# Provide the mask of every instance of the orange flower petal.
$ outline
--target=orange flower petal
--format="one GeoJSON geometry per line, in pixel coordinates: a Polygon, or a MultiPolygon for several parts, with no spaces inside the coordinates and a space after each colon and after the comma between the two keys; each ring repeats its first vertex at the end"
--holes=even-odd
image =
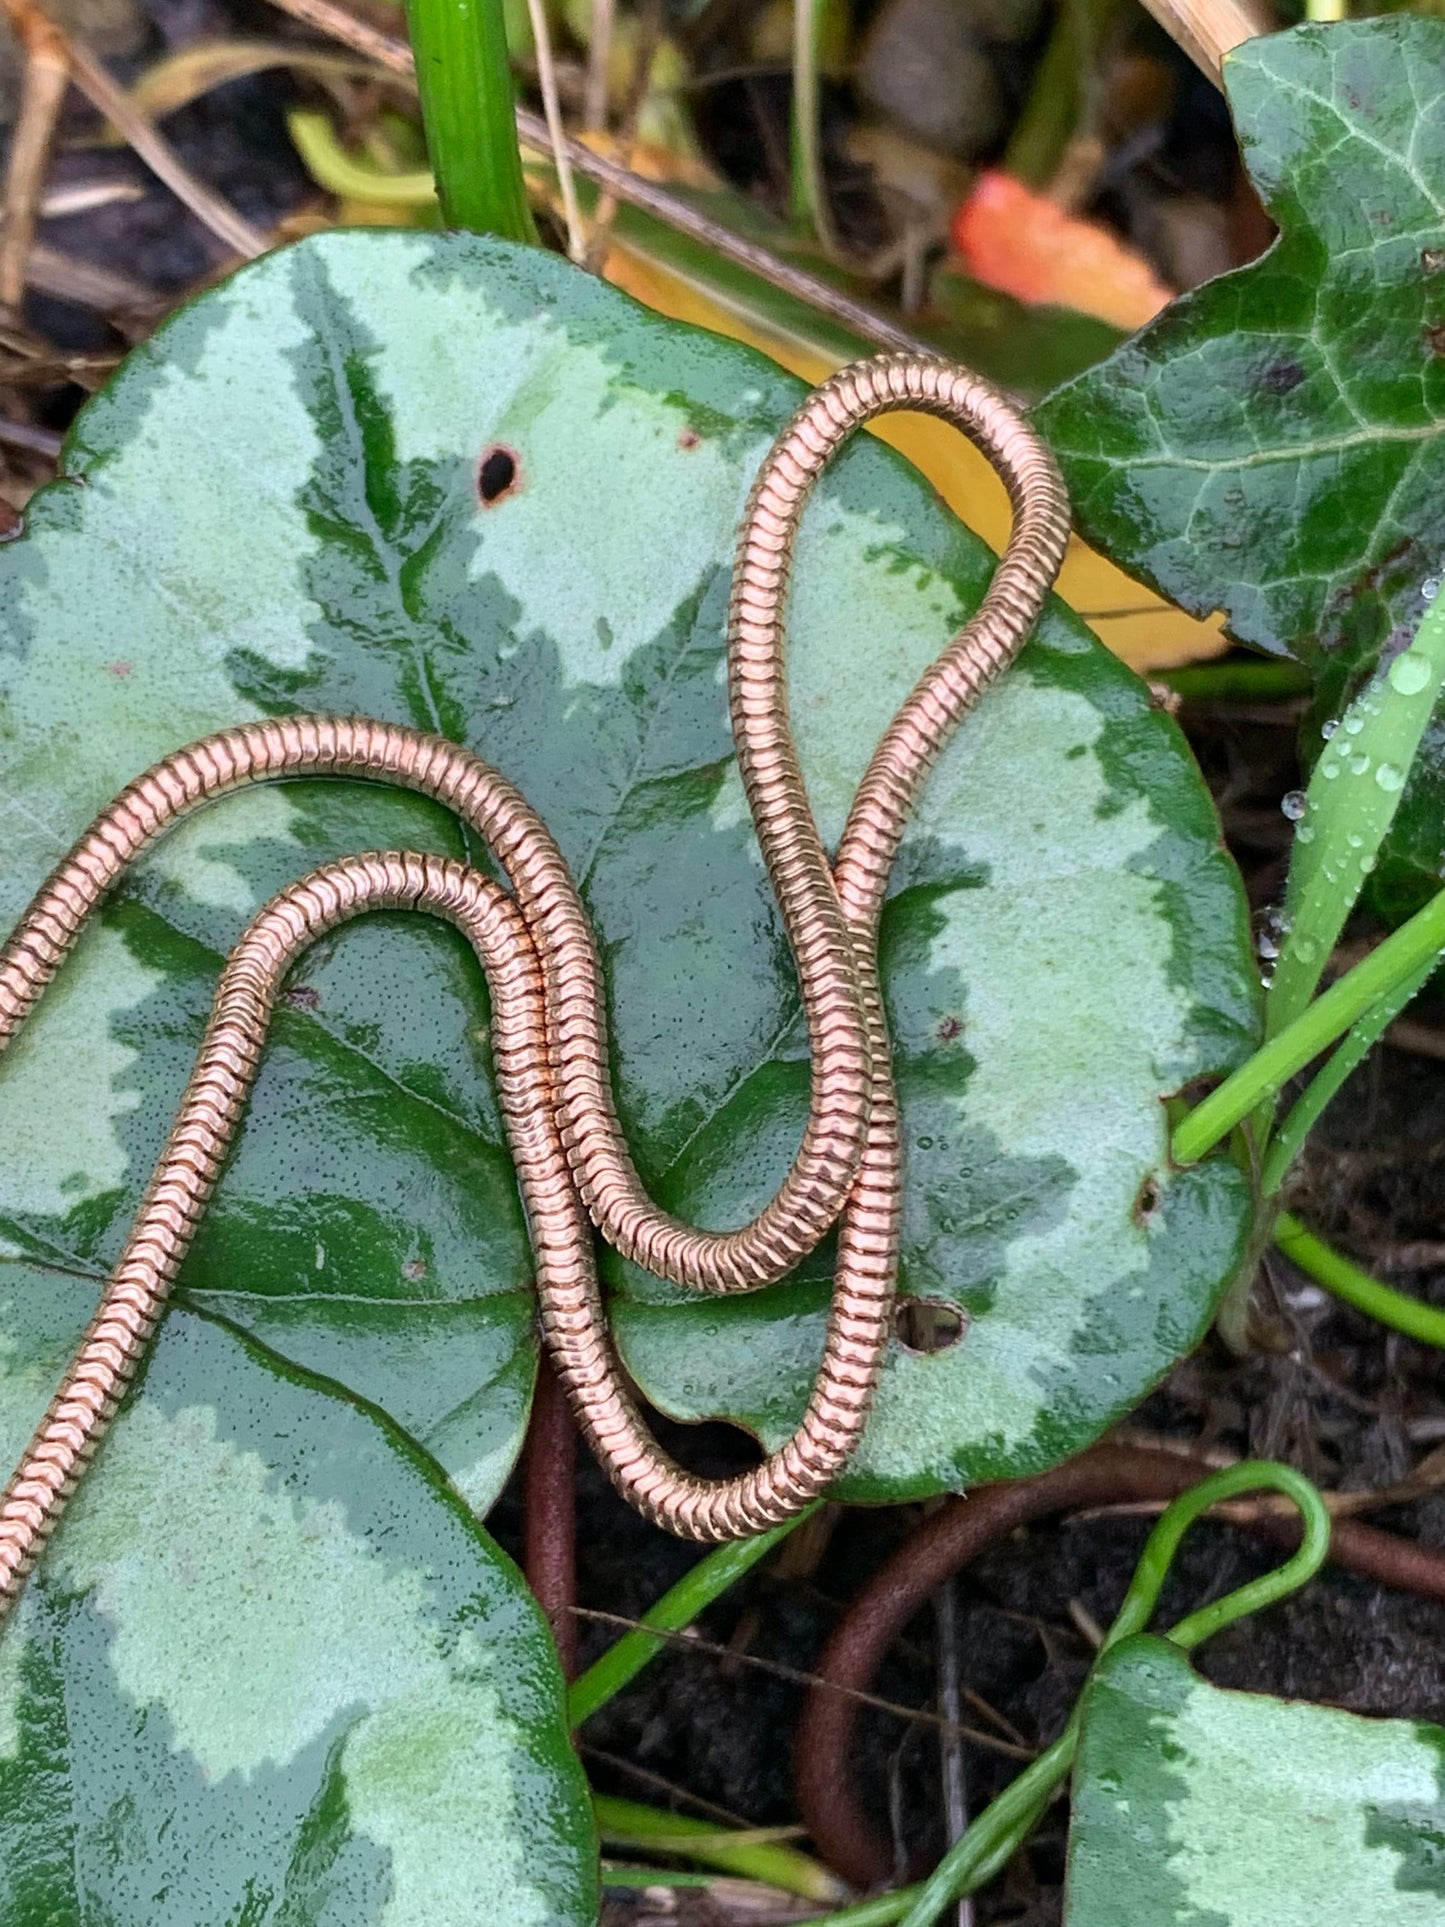
{"type": "Polygon", "coordinates": [[[1158,280],[1146,260],[1099,224],[1069,215],[1053,201],[1004,172],[983,172],[953,219],[952,234],[965,271],[976,280],[1027,303],[1060,305],[1130,330],[1146,324],[1172,297],[1171,290],[1158,280]]]}

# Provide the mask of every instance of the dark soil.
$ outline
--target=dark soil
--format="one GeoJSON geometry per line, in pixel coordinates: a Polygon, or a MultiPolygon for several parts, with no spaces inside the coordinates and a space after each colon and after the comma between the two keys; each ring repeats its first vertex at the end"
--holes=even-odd
{"type": "MultiPolygon", "coordinates": [[[[584,1729],[589,1770],[602,1790],[705,1812],[699,1801],[755,1826],[796,1821],[791,1754],[803,1690],[749,1663],[757,1658],[807,1672],[849,1598],[919,1520],[919,1508],[840,1511],[811,1571],[755,1573],[706,1616],[699,1631],[730,1655],[676,1650],[661,1659],[584,1729]]],[[[1337,1306],[1276,1257],[1256,1287],[1257,1352],[1241,1360],[1214,1337],[1137,1412],[1129,1428],[1204,1449],[1285,1458],[1331,1489],[1376,1490],[1394,1484],[1445,1436],[1445,1383],[1438,1355],[1337,1306]]],[[[1123,1597],[1152,1519],[1102,1515],[1036,1527],[996,1548],[955,1582],[961,1683],[1038,1746],[1061,1730],[1094,1651],[1082,1625],[1107,1626],[1123,1597]]],[[[1294,1197],[1313,1223],[1402,1288],[1445,1304],[1445,1061],[1386,1048],[1342,1092],[1302,1163],[1294,1197]]],[[[1361,1713],[1445,1721],[1445,1607],[1329,1570],[1291,1602],[1237,1624],[1201,1649],[1200,1670],[1220,1685],[1337,1705],[1361,1713]]],[[[1290,707],[1185,711],[1181,717],[1219,799],[1226,830],[1259,909],[1279,896],[1287,841],[1278,799],[1298,781],[1290,707]]],[[[926,1869],[944,1845],[939,1739],[933,1727],[865,1709],[853,1765],[869,1804],[894,1837],[900,1873],[926,1869]]],[[[695,1555],[651,1530],[620,1503],[590,1462],[581,1469],[579,1605],[633,1617],[672,1583],[695,1555]]],[[[1163,1624],[1265,1571],[1277,1556],[1232,1528],[1205,1522],[1187,1538],[1161,1602],[1163,1624]]],[[[1061,1804],[1008,1875],[976,1907],[978,1927],[1057,1927],[1067,1812],[1061,1804]]],[[[885,1664],[874,1691],[903,1707],[938,1707],[935,1616],[923,1612],[885,1664]]],[[[750,1461],[750,1444],[720,1426],[671,1431],[672,1443],[697,1469],[720,1473],[750,1461]]],[[[1445,1546],[1445,1490],[1371,1515],[1371,1524],[1445,1546]]],[[[963,1750],[971,1805],[983,1806],[1018,1771],[1016,1762],[969,1744],[963,1750]]],[[[613,1897],[608,1927],[657,1915],[658,1901],[613,1897]]],[[[613,1628],[584,1621],[583,1663],[611,1642],[613,1628]]],[[[494,1520],[505,1541],[516,1539],[511,1495],[494,1520]]],[[[677,1918],[709,1927],[715,1918],[688,1899],[677,1918]]]]}

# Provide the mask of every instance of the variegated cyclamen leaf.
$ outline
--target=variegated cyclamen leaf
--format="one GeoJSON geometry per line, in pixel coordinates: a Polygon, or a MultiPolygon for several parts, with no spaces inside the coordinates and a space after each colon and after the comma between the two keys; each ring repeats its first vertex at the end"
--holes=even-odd
{"type": "MultiPolygon", "coordinates": [[[[585,1785],[567,1733],[561,1676],[544,1622],[521,1578],[422,1454],[373,1415],[303,1379],[225,1324],[178,1312],[165,1325],[154,1352],[0,1639],[0,1927],[213,1927],[574,1927],[596,1921],[597,1857],[585,1785]]],[[[0,1264],[0,1456],[19,1455],[94,1304],[90,1284],[18,1260],[0,1264]]]]}
{"type": "Polygon", "coordinates": [[[1089,1687],[1074,1778],[1065,1927],[1321,1927],[1348,1919],[1349,1927],[1445,1927],[1445,1728],[1400,1720],[1368,1719],[1333,1709],[1214,1688],[1167,1641],[1146,1637],[1123,1642],[1105,1658],[1089,1687]]]}
{"type": "MultiPolygon", "coordinates": [[[[549,821],[595,918],[608,975],[619,1101],[642,1171],[662,1202],[717,1223],[745,1219],[777,1184],[800,1131],[808,1075],[792,967],[736,777],[725,712],[723,630],[734,527],[757,463],[801,389],[752,351],[658,318],[553,257],[473,237],[371,232],[320,236],[254,264],[174,317],[80,417],[63,482],[39,496],[0,570],[0,763],[11,914],[94,810],[150,759],[209,729],[298,708],[355,711],[441,730],[499,765],[549,821]]],[[[1184,742],[1136,681],[1056,607],[1018,668],[944,757],[901,859],[883,947],[910,1134],[905,1286],[965,1308],[972,1328],[951,1353],[894,1356],[855,1491],[930,1490],[985,1471],[1021,1470],[1081,1446],[1192,1344],[1239,1255],[1251,1208],[1243,1177],[1227,1162],[1176,1174],[1167,1161],[1166,1095],[1237,1063],[1255,1036],[1256,1000],[1240,890],[1184,742]]],[[[337,935],[298,970],[240,1142],[183,1278],[183,1294],[387,1409],[482,1503],[511,1457],[531,1369],[527,1244],[486,1067],[486,999],[471,959],[449,932],[382,918],[337,935]]],[[[256,902],[327,855],[400,843],[484,856],[430,806],[359,785],[313,782],[222,801],[163,847],[119,894],[0,1075],[0,1230],[17,1249],[91,1272],[112,1258],[181,1086],[221,957],[256,902]]],[[[886,717],[980,596],[993,560],[903,463],[863,437],[829,475],[799,541],[789,673],[809,782],[830,838],[886,717]]],[[[626,1280],[619,1320],[629,1363],[652,1398],[678,1411],[730,1414],[771,1436],[799,1410],[820,1351],[821,1256],[804,1280],[719,1309],[626,1280]]]]}

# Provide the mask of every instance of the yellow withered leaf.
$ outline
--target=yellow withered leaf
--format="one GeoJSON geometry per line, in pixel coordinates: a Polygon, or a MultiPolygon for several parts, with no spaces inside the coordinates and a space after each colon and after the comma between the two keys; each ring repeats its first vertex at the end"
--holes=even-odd
{"type": "MultiPolygon", "coordinates": [[[[1141,674],[1219,656],[1230,646],[1217,618],[1199,622],[1132,579],[1076,536],[1071,542],[1059,582],[1059,591],[1115,654],[1141,674]]],[[[659,312],[750,343],[808,382],[821,381],[840,364],[842,356],[790,329],[773,330],[752,311],[722,303],[707,287],[650,255],[620,242],[613,244],[605,268],[606,278],[659,312]]],[[[935,486],[956,514],[995,548],[1001,548],[1008,535],[1010,513],[1006,495],[984,456],[948,425],[924,416],[895,416],[880,422],[873,432],[903,453],[935,486]]]]}

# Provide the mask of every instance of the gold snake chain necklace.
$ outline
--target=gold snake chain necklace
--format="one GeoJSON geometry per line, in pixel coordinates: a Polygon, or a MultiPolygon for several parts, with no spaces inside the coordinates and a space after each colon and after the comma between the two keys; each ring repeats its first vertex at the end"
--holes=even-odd
{"type": "Polygon", "coordinates": [[[257,1073],[272,1011],[288,969],[324,933],[372,908],[418,910],[453,923],[472,944],[490,987],[495,1078],[533,1245],[541,1330],[583,1432],[620,1492],[645,1516],[679,1536],[713,1542],[752,1534],[795,1515],[835,1479],[861,1438],[889,1336],[899,1240],[902,1148],[877,968],[877,926],[893,859],[920,783],[961,717],[1020,650],[1058,570],[1070,529],[1066,492],[1052,456],[1020,415],[988,384],[942,359],[898,353],[851,365],[809,395],[771,448],[741,522],[728,622],[729,708],[742,781],[798,971],[811,1051],[810,1109],[799,1151],[777,1195],[748,1226],[722,1233],[681,1224],[651,1202],[633,1164],[612,1099],[601,969],[585,910],[556,843],[523,798],[497,771],[447,739],[365,719],[299,715],[229,729],[164,758],[117,796],[52,873],[0,953],[0,1050],[12,1039],[91,915],[126,868],[170,826],[207,799],[262,780],[323,775],[379,780],[432,796],[477,830],[508,879],[510,894],[472,867],[427,854],[368,854],[326,864],[258,912],[227,961],[186,1093],[121,1255],[54,1400],[0,1501],[0,1618],[10,1609],[139,1365],[211,1194],[257,1073]],[[788,718],[782,642],[791,558],[803,506],[822,469],[858,425],[899,409],[936,414],[966,431],[998,468],[1014,507],[1012,536],[980,607],[907,698],[869,762],[831,863],[810,809],[788,718]],[[680,1286],[711,1294],[752,1290],[786,1276],[838,1221],[838,1256],[823,1359],[799,1429],[761,1464],[730,1480],[701,1480],[671,1462],[647,1430],[613,1351],[597,1280],[592,1227],[624,1256],[680,1286]]]}

